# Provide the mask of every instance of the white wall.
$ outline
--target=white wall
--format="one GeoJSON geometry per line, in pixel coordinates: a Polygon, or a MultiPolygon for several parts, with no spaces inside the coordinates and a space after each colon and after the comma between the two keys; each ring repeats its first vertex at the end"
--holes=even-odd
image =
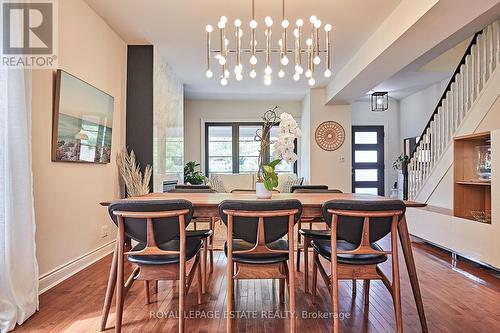
{"type": "Polygon", "coordinates": [[[184,117],[183,113],[184,109],[183,85],[168,64],[155,47],[154,52],[154,110],[153,153],[153,183],[155,192],[163,192],[163,180],[177,180],[183,183],[183,172],[184,160],[170,159],[168,157],[175,156],[179,156],[183,157],[184,147],[184,136],[183,129],[184,117]]]}
{"type": "MultiPolygon", "coordinates": [[[[204,128],[202,128],[202,121],[212,122],[213,121],[261,121],[261,116],[268,110],[279,104],[283,112],[290,113],[299,123],[301,118],[301,101],[264,101],[224,100],[185,100],[184,105],[184,153],[185,161],[189,161],[193,160],[201,163],[203,159],[204,143],[204,128]]],[[[204,166],[202,162],[202,170],[204,166]]]]}
{"type": "Polygon", "coordinates": [[[301,121],[302,137],[300,143],[299,168],[299,176],[304,178],[304,184],[310,183],[311,175],[311,134],[310,127],[311,129],[310,99],[311,97],[309,91],[304,98],[302,102],[301,108],[301,121]]]}
{"type": "Polygon", "coordinates": [[[446,79],[430,86],[407,97],[400,100],[400,141],[402,147],[402,141],[406,138],[420,136],[423,130],[431,116],[445,89],[450,79],[446,79]]]}
{"type": "Polygon", "coordinates": [[[47,276],[58,271],[75,260],[91,256],[114,240],[115,232],[106,209],[100,206],[98,202],[120,197],[119,177],[114,155],[123,147],[125,134],[125,108],[126,62],[127,49],[124,41],[82,0],[59,1],[59,64],[61,68],[104,91],[114,97],[114,102],[111,163],[103,165],[92,164],[51,162],[51,153],[52,113],[53,109],[53,72],[49,70],[34,70],[33,75],[33,106],[32,133],[35,217],[36,221],[36,249],[40,275],[47,276]],[[101,238],[101,227],[108,227],[108,236],[101,238]]]}
{"type": "Polygon", "coordinates": [[[384,126],[384,136],[385,180],[385,195],[389,197],[392,186],[397,179],[397,173],[392,167],[393,162],[398,158],[402,151],[401,137],[400,132],[400,110],[399,101],[391,99],[389,99],[389,107],[387,111],[381,112],[375,112],[371,111],[371,103],[368,101],[359,101],[352,104],[352,126],[371,126],[373,125],[384,126]]]}
{"type": "MultiPolygon", "coordinates": [[[[351,159],[351,105],[325,105],[325,89],[311,89],[309,99],[304,101],[309,103],[310,121],[309,128],[303,128],[303,132],[309,130],[310,140],[310,184],[324,184],[332,188],[340,189],[344,192],[352,192],[351,179],[352,166],[351,159]],[[330,120],[336,121],[344,128],[345,134],[345,140],[342,146],[335,151],[326,151],[320,148],[315,141],[314,136],[315,130],[321,123],[330,120]]],[[[306,104],[305,108],[309,107],[306,104]]]]}

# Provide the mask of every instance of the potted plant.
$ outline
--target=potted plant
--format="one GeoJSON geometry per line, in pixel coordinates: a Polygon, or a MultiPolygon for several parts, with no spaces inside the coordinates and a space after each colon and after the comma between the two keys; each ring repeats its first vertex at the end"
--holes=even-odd
{"type": "Polygon", "coordinates": [[[122,178],[126,188],[126,196],[131,197],[144,195],[150,193],[150,186],[149,186],[152,173],[152,169],[150,165],[146,165],[143,175],[139,165],[136,161],[136,157],[133,149],[129,154],[126,148],[123,148],[122,151],[117,154],[117,165],[121,178],[122,178]]]}
{"type": "Polygon", "coordinates": [[[259,162],[259,167],[256,186],[256,194],[258,198],[271,198],[273,189],[278,186],[278,176],[275,169],[280,162],[284,160],[289,163],[293,163],[297,160],[297,156],[294,150],[294,143],[295,139],[301,137],[301,131],[293,117],[289,114],[284,112],[278,117],[276,111],[279,106],[275,106],[272,110],[268,110],[262,118],[264,122],[262,129],[257,130],[255,140],[260,141],[259,162]],[[269,150],[270,144],[270,132],[272,128],[279,124],[278,138],[274,144],[273,160],[265,165],[264,161],[264,154],[269,150]]]}
{"type": "Polygon", "coordinates": [[[195,185],[199,185],[204,183],[206,178],[202,173],[201,171],[195,169],[200,166],[200,164],[195,162],[196,161],[190,161],[188,162],[187,162],[184,168],[184,183],[186,184],[195,185]]]}

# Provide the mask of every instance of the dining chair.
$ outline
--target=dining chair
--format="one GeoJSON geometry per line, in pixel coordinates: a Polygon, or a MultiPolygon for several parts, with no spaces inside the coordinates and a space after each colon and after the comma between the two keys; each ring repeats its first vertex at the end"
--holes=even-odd
{"type": "Polygon", "coordinates": [[[295,278],[293,267],[294,249],[294,240],[293,233],[294,227],[302,212],[302,204],[297,200],[271,200],[259,201],[225,200],[219,206],[219,213],[223,222],[227,227],[227,241],[225,245],[225,251],[227,258],[227,332],[232,332],[232,315],[234,308],[234,280],[243,279],[279,279],[280,302],[284,302],[285,281],[288,282],[289,292],[289,307],[291,315],[290,332],[296,332],[295,278]],[[287,236],[288,240],[282,238],[287,236]]]}
{"type": "MultiPolygon", "coordinates": [[[[146,303],[150,303],[149,285],[148,281],[155,280],[170,280],[179,281],[179,332],[184,332],[184,307],[185,299],[196,273],[198,280],[198,305],[202,302],[201,282],[200,251],[202,244],[200,239],[186,237],[185,227],[191,222],[193,211],[191,202],[184,200],[162,200],[153,202],[139,201],[114,202],[107,208],[112,220],[118,227],[117,243],[115,255],[115,261],[112,265],[111,270],[116,269],[116,317],[115,332],[121,332],[124,302],[125,296],[135,280],[143,280],[146,287],[146,303]],[[124,261],[125,257],[134,266],[133,270],[128,278],[124,281],[124,261]],[[125,235],[138,242],[130,251],[124,252],[124,243],[125,235]],[[191,268],[186,275],[186,263],[194,259],[191,268]]],[[[101,325],[101,331],[105,329],[112,296],[115,285],[108,286],[101,325]]]]}
{"type": "Polygon", "coordinates": [[[184,184],[176,184],[175,187],[175,189],[186,189],[190,190],[195,189],[211,189],[211,186],[209,185],[202,184],[198,185],[184,184]]]}
{"type": "Polygon", "coordinates": [[[291,188],[290,192],[293,193],[298,190],[326,190],[328,189],[328,185],[292,185],[291,188]]]}
{"type": "MultiPolygon", "coordinates": [[[[256,192],[256,190],[250,189],[234,189],[229,193],[234,194],[255,194],[256,192]]],[[[272,193],[276,194],[281,192],[280,191],[275,189],[274,190],[273,188],[272,193]]]]}
{"type": "MultiPolygon", "coordinates": [[[[304,287],[305,293],[309,293],[309,249],[311,240],[316,239],[323,239],[330,240],[330,231],[325,224],[326,230],[321,230],[313,229],[313,223],[325,223],[325,221],[321,216],[317,218],[301,218],[298,224],[298,235],[297,258],[296,267],[297,271],[300,271],[300,260],[302,250],[304,255],[304,287]],[[302,228],[302,223],[309,223],[309,228],[307,229],[302,228]],[[301,241],[303,237],[303,241],[301,241]]],[[[342,193],[342,191],[335,189],[330,189],[325,185],[306,185],[295,188],[293,193],[325,194],[332,193],[342,193]]],[[[353,279],[353,294],[356,294],[356,281],[353,279]]]]}
{"type": "MultiPolygon", "coordinates": [[[[202,291],[204,295],[207,289],[208,277],[207,271],[213,274],[214,261],[213,248],[215,225],[217,221],[217,217],[193,216],[192,222],[193,230],[186,230],[186,238],[194,238],[201,239],[203,243],[202,268],[202,278],[203,276],[202,291]],[[208,223],[208,229],[198,229],[198,223],[208,223]],[[208,262],[210,262],[210,265],[207,270],[208,262]]],[[[216,191],[212,189],[207,185],[177,185],[175,189],[171,190],[170,193],[216,193],[216,191]]]]}
{"type": "Polygon", "coordinates": [[[369,303],[369,296],[370,280],[377,279],[381,280],[391,294],[393,299],[397,333],[403,332],[397,238],[398,224],[405,214],[405,204],[399,200],[373,200],[369,201],[339,200],[332,200],[323,204],[322,213],[327,224],[331,229],[331,236],[329,240],[314,239],[311,243],[314,251],[312,291],[313,305],[316,301],[317,271],[321,275],[331,294],[334,320],[333,329],[335,333],[339,332],[339,318],[338,281],[344,279],[364,279],[364,302],[366,307],[369,303]],[[378,265],[386,261],[391,254],[392,268],[392,282],[387,278],[378,265]],[[376,242],[390,234],[390,250],[384,250],[376,242]],[[332,275],[328,276],[320,260],[320,256],[329,261],[332,275]]]}

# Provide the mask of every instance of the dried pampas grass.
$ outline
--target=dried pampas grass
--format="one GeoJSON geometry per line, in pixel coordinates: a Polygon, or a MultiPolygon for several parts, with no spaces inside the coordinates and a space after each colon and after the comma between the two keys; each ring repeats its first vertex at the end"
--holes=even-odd
{"type": "Polygon", "coordinates": [[[146,165],[143,176],[140,170],[140,167],[136,161],[135,154],[133,150],[129,153],[125,147],[121,152],[117,154],[117,164],[120,174],[122,178],[125,183],[127,192],[127,196],[131,197],[134,196],[138,196],[147,194],[150,190],[149,184],[152,173],[152,169],[150,165],[146,165]]]}

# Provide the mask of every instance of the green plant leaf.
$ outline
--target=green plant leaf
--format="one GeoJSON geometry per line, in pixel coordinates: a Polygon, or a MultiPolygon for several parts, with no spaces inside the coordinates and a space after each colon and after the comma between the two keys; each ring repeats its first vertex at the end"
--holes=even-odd
{"type": "Polygon", "coordinates": [[[264,175],[265,174],[270,174],[274,172],[274,168],[268,165],[264,165],[263,168],[264,175]]]}
{"type": "Polygon", "coordinates": [[[273,184],[271,179],[266,179],[264,180],[264,184],[265,188],[269,191],[272,191],[273,189],[273,184]]]}
{"type": "Polygon", "coordinates": [[[277,159],[272,161],[268,164],[267,165],[273,168],[274,169],[281,161],[281,159],[277,159]]]}

